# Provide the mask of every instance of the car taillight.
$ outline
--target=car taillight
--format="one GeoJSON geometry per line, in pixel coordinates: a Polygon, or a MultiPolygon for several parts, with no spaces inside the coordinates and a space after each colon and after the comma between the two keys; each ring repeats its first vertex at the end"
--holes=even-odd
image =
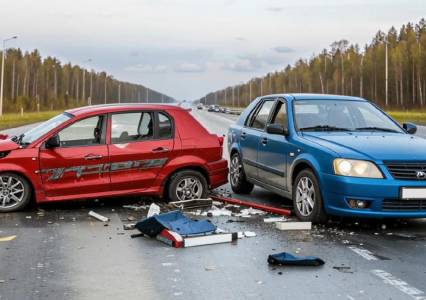
{"type": "Polygon", "coordinates": [[[223,146],[224,141],[224,137],[222,136],[218,136],[218,139],[220,146],[223,146]]]}

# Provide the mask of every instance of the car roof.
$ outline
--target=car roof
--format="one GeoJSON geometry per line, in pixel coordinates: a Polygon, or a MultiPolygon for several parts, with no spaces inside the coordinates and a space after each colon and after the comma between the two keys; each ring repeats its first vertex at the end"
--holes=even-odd
{"type": "Polygon", "coordinates": [[[264,96],[261,98],[266,97],[283,97],[287,99],[294,100],[340,100],[359,101],[366,101],[368,100],[359,97],[351,96],[336,95],[330,94],[325,94],[305,93],[293,93],[289,94],[276,94],[264,96]]]}
{"type": "Polygon", "coordinates": [[[109,104],[88,106],[71,109],[67,110],[66,112],[75,116],[87,115],[118,112],[141,110],[186,110],[182,107],[175,105],[165,104],[143,103],[122,103],[120,104],[109,104]]]}

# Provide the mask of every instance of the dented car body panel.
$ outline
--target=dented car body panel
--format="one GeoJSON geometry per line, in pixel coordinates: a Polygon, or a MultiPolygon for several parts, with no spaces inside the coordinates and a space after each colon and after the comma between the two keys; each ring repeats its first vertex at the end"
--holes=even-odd
{"type": "Polygon", "coordinates": [[[0,173],[14,172],[25,177],[31,184],[36,202],[42,202],[105,197],[124,195],[142,195],[163,196],[165,184],[173,173],[186,168],[199,170],[206,178],[211,189],[227,183],[228,167],[226,160],[222,159],[222,145],[219,137],[210,133],[203,127],[185,110],[179,107],[170,105],[158,105],[130,104],[128,105],[103,105],[73,109],[66,112],[69,119],[29,143],[19,145],[17,136],[0,141],[0,173]],[[62,144],[58,147],[48,147],[48,140],[59,135],[62,144]],[[134,125],[131,121],[132,117],[140,123],[134,125]],[[146,132],[140,132],[145,125],[146,132]],[[95,129],[93,134],[92,123],[95,129]]]}

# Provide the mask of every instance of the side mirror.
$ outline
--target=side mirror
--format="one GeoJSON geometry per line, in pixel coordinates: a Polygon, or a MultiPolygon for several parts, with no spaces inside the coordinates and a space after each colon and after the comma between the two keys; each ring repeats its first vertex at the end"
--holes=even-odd
{"type": "Polygon", "coordinates": [[[51,149],[55,148],[60,147],[60,140],[59,135],[55,135],[51,137],[46,141],[45,146],[47,149],[51,149]]]}
{"type": "Polygon", "coordinates": [[[403,123],[403,127],[405,131],[409,134],[415,134],[417,131],[417,127],[414,123],[406,122],[408,123],[403,123]]]}
{"type": "Polygon", "coordinates": [[[267,133],[271,134],[284,135],[288,135],[288,130],[281,125],[279,124],[269,124],[266,129],[267,133]]]}

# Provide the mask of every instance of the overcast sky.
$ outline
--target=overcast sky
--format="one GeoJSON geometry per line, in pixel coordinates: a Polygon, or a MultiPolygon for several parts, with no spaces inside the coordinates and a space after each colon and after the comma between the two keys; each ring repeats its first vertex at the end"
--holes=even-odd
{"type": "Polygon", "coordinates": [[[332,42],[343,38],[362,45],[370,41],[377,30],[386,30],[393,25],[398,27],[407,22],[417,22],[426,15],[426,0],[280,0],[71,0],[18,0],[10,1],[0,0],[0,39],[17,34],[19,39],[8,45],[20,47],[25,50],[39,49],[43,56],[51,55],[57,57],[63,62],[70,62],[94,68],[98,71],[106,71],[118,79],[143,84],[179,99],[195,99],[208,92],[264,74],[270,71],[283,69],[285,65],[294,63],[297,58],[310,56],[329,46],[332,42]],[[94,60],[89,66],[83,62],[89,58],[94,60]]]}

